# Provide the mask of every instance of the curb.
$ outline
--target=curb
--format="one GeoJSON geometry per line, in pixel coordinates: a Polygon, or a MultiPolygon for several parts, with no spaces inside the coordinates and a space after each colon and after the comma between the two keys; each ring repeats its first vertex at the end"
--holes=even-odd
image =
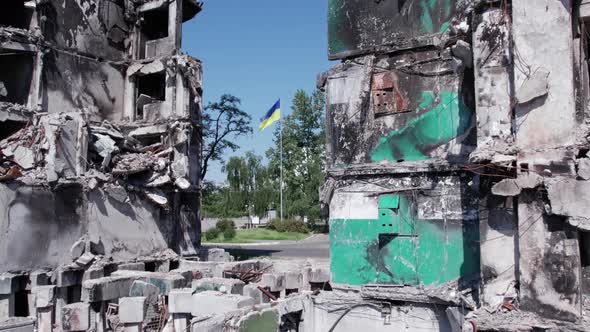
{"type": "Polygon", "coordinates": [[[260,246],[265,246],[278,245],[282,243],[283,242],[277,241],[273,241],[275,242],[269,242],[249,243],[214,243],[202,242],[201,245],[206,246],[214,246],[225,247],[229,248],[234,247],[239,248],[239,247],[260,246]]]}

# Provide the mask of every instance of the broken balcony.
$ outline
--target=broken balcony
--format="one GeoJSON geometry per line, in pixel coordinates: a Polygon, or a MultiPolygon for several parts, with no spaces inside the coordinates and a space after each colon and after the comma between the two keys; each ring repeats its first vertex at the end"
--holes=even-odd
{"type": "Polygon", "coordinates": [[[201,65],[199,61],[187,56],[174,56],[146,63],[137,63],[128,68],[125,90],[125,109],[123,118],[131,121],[154,122],[176,118],[190,119],[198,122],[198,115],[201,105],[201,65]]]}
{"type": "Polygon", "coordinates": [[[164,72],[151,74],[137,77],[136,116],[136,120],[146,120],[151,121],[156,120],[158,115],[160,114],[166,99],[166,76],[164,72]]]}
{"type": "Polygon", "coordinates": [[[0,121],[12,121],[26,123],[30,118],[32,110],[36,108],[39,88],[36,79],[38,71],[36,67],[38,63],[34,46],[15,42],[5,42],[0,44],[0,121]]]}
{"type": "Polygon", "coordinates": [[[135,55],[137,59],[146,59],[169,55],[173,54],[179,46],[177,38],[181,23],[178,17],[178,7],[176,2],[153,1],[155,2],[149,2],[141,6],[139,10],[140,14],[140,25],[137,31],[139,38],[137,38],[137,50],[135,55]]]}

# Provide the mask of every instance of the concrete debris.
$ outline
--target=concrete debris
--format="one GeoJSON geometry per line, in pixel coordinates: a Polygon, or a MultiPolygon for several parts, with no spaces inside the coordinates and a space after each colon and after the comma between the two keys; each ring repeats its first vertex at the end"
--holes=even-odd
{"type": "Polygon", "coordinates": [[[510,197],[517,196],[521,193],[522,189],[533,189],[538,187],[542,185],[544,180],[542,176],[534,173],[529,172],[521,174],[515,179],[505,179],[493,185],[491,190],[492,194],[500,196],[506,196],[510,197]]]}
{"type": "MultiPolygon", "coordinates": [[[[144,281],[135,280],[132,285],[129,294],[130,297],[142,297],[151,298],[160,295],[160,292],[159,288],[152,284],[144,281]]],[[[123,270],[120,267],[119,270],[123,270]]]]}
{"type": "Polygon", "coordinates": [[[568,222],[575,227],[578,227],[586,231],[590,231],[590,215],[588,212],[586,201],[590,199],[590,182],[567,178],[561,178],[546,179],[545,184],[551,208],[551,213],[557,215],[568,217],[568,222]]]}
{"type": "Polygon", "coordinates": [[[77,259],[84,254],[86,246],[86,242],[85,239],[80,239],[74,243],[70,249],[70,253],[72,260],[76,260],[77,259]]]}
{"type": "Polygon", "coordinates": [[[118,147],[116,146],[116,142],[109,136],[101,134],[95,133],[92,135],[97,139],[93,144],[94,149],[98,152],[98,154],[104,158],[115,153],[119,151],[118,147]]]}
{"type": "Polygon", "coordinates": [[[177,178],[174,183],[178,188],[183,190],[187,190],[190,188],[191,184],[187,179],[183,178],[177,178]]]}
{"type": "Polygon", "coordinates": [[[222,293],[231,294],[242,294],[245,283],[243,281],[235,279],[217,278],[204,278],[202,279],[194,280],[192,284],[192,288],[194,293],[206,291],[217,291],[222,293]]]}
{"type": "Polygon", "coordinates": [[[162,206],[166,206],[168,204],[168,200],[165,193],[161,191],[157,190],[153,190],[149,191],[146,191],[146,196],[152,201],[157,204],[162,206]]]}
{"type": "Polygon", "coordinates": [[[84,267],[88,265],[94,261],[95,257],[95,255],[89,252],[87,252],[85,253],[77,259],[75,260],[75,264],[79,266],[80,267],[84,267]]]}
{"type": "Polygon", "coordinates": [[[192,316],[200,318],[206,317],[220,313],[229,312],[254,305],[254,301],[252,298],[239,295],[229,294],[225,294],[213,291],[206,291],[204,292],[194,294],[192,298],[193,304],[191,312],[192,316]]]}
{"type": "Polygon", "coordinates": [[[0,96],[2,97],[6,97],[8,94],[8,92],[4,83],[5,82],[0,81],[0,96]]]}
{"type": "Polygon", "coordinates": [[[115,185],[109,185],[105,187],[107,195],[120,203],[127,203],[129,196],[127,192],[123,187],[115,185]]]}
{"type": "Polygon", "coordinates": [[[160,187],[170,183],[171,179],[169,175],[167,174],[163,175],[159,175],[155,172],[155,178],[147,183],[145,187],[160,187]]]}
{"type": "Polygon", "coordinates": [[[154,158],[147,154],[133,153],[127,154],[114,156],[113,161],[114,166],[112,170],[112,174],[119,176],[126,176],[144,172],[153,168],[156,162],[154,158]]]}
{"type": "Polygon", "coordinates": [[[465,67],[470,68],[474,67],[473,66],[473,56],[472,49],[470,44],[462,40],[458,40],[456,44],[451,48],[453,55],[461,60],[465,67]]]}
{"type": "Polygon", "coordinates": [[[35,165],[35,157],[34,152],[30,149],[22,146],[18,146],[12,153],[13,158],[14,162],[18,164],[22,169],[27,170],[32,169],[35,165]]]}
{"type": "Polygon", "coordinates": [[[577,173],[580,178],[584,180],[590,180],[590,158],[583,158],[578,160],[578,171],[577,173]]]}
{"type": "Polygon", "coordinates": [[[518,103],[522,104],[530,102],[535,99],[543,96],[548,94],[549,90],[549,84],[548,80],[550,73],[546,70],[540,69],[535,72],[525,81],[524,81],[522,86],[517,89],[516,94],[516,99],[518,103]]]}
{"type": "Polygon", "coordinates": [[[87,331],[90,327],[90,308],[89,304],[85,303],[75,303],[63,306],[61,310],[61,321],[63,325],[62,327],[64,331],[87,331]]]}

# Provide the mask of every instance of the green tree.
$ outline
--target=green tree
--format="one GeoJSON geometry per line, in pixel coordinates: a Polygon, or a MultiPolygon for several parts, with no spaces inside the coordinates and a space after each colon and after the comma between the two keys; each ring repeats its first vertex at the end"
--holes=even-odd
{"type": "Polygon", "coordinates": [[[230,188],[227,186],[220,186],[208,181],[203,182],[202,197],[202,218],[228,218],[239,217],[243,215],[242,210],[237,208],[232,202],[232,197],[230,188]]]}
{"type": "MultiPolygon", "coordinates": [[[[319,199],[319,188],[323,182],[324,177],[323,170],[324,148],[325,142],[323,128],[324,94],[317,90],[310,95],[300,89],[294,96],[292,109],[293,113],[283,118],[283,172],[284,206],[287,217],[302,217],[307,216],[312,223],[320,217],[319,199]]],[[[269,166],[270,171],[278,180],[280,173],[279,127],[275,131],[275,146],[267,151],[267,156],[270,161],[269,166]]]]}
{"type": "Polygon", "coordinates": [[[251,116],[247,113],[240,109],[240,99],[229,94],[221,95],[219,102],[210,103],[205,108],[202,120],[203,132],[203,155],[201,173],[201,179],[205,179],[210,161],[223,161],[223,156],[227,150],[235,151],[240,147],[234,142],[236,138],[252,133],[252,129],[250,125],[251,120],[251,116]]]}
{"type": "Polygon", "coordinates": [[[248,152],[243,156],[236,156],[230,158],[224,167],[227,177],[227,181],[230,192],[230,201],[233,207],[239,207],[243,215],[263,215],[272,204],[277,191],[267,167],[262,165],[262,158],[252,152],[248,152]]]}

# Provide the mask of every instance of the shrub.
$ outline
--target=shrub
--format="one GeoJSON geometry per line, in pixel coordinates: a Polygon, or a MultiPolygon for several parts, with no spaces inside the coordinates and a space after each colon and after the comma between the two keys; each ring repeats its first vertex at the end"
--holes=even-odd
{"type": "Polygon", "coordinates": [[[282,221],[279,219],[273,219],[267,224],[267,228],[273,230],[280,232],[308,233],[310,230],[304,222],[299,220],[289,219],[282,221]]]}
{"type": "Polygon", "coordinates": [[[225,240],[229,240],[233,239],[236,235],[236,231],[235,228],[228,228],[223,231],[223,235],[225,240]]]}
{"type": "Polygon", "coordinates": [[[216,225],[216,227],[221,233],[225,233],[225,231],[229,229],[234,229],[235,231],[235,225],[233,221],[228,219],[223,219],[219,221],[218,221],[216,225]]]}
{"type": "Polygon", "coordinates": [[[205,232],[205,237],[207,240],[211,240],[215,239],[219,236],[220,232],[220,230],[216,227],[214,227],[205,232]]]}

